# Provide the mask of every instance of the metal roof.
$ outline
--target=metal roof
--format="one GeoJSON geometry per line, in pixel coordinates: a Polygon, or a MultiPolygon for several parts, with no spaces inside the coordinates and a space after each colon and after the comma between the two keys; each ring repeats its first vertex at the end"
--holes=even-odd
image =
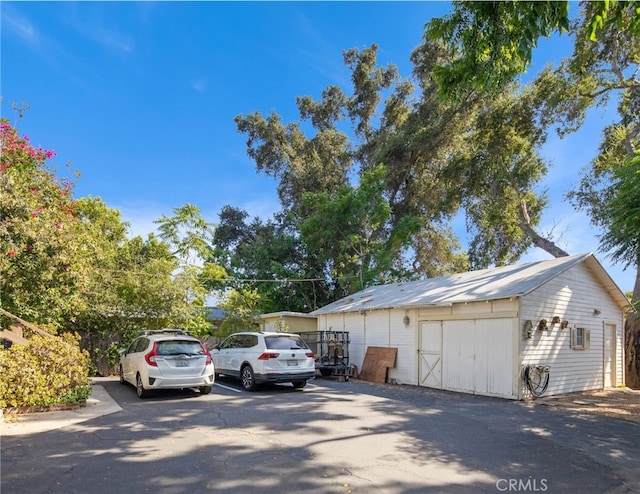
{"type": "Polygon", "coordinates": [[[292,317],[309,318],[313,318],[314,316],[308,313],[297,312],[291,311],[281,311],[277,312],[269,313],[260,315],[260,318],[264,319],[277,317],[281,318],[292,317]]]}
{"type": "Polygon", "coordinates": [[[204,310],[206,310],[206,318],[214,321],[223,320],[227,316],[229,311],[222,309],[218,307],[208,307],[204,310]]]}
{"type": "Polygon", "coordinates": [[[622,308],[629,303],[624,294],[610,277],[592,253],[582,254],[517,265],[505,266],[415,281],[373,286],[334,302],[312,312],[311,315],[404,307],[446,306],[458,303],[520,297],[533,291],[572,267],[585,262],[594,275],[622,308]]]}

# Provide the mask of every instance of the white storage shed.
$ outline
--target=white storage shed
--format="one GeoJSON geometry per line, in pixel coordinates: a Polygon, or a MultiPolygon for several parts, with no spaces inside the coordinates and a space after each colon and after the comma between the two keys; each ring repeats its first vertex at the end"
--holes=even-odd
{"type": "Polygon", "coordinates": [[[629,301],[593,255],[589,253],[537,262],[500,267],[417,281],[370,287],[312,312],[318,319],[318,330],[349,331],[351,362],[361,368],[367,347],[397,347],[396,366],[388,370],[388,379],[401,383],[519,400],[532,394],[526,385],[525,368],[532,366],[548,369],[548,385],[544,390],[544,396],[624,385],[624,351],[623,338],[624,312],[629,301]]]}

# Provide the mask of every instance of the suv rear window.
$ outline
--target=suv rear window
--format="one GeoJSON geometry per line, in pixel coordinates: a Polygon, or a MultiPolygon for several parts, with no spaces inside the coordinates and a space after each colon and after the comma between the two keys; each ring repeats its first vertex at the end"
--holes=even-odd
{"type": "Polygon", "coordinates": [[[180,355],[184,354],[189,355],[204,355],[204,350],[201,344],[196,341],[175,340],[157,341],[157,355],[180,355]]]}
{"type": "Polygon", "coordinates": [[[279,335],[277,336],[265,336],[265,344],[268,349],[277,349],[281,350],[290,349],[309,349],[308,345],[298,336],[290,335],[279,335]]]}

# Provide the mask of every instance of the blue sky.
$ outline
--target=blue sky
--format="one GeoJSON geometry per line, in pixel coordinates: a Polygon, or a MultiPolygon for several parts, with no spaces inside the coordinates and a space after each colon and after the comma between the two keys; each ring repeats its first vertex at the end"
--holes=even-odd
{"type": "MultiPolygon", "coordinates": [[[[425,22],[450,10],[449,3],[439,2],[1,2],[1,114],[30,137],[35,144],[58,151],[54,161],[63,176],[69,176],[65,163],[82,174],[76,181],[75,196],[99,196],[108,206],[121,210],[123,218],[132,224],[132,234],[145,235],[156,228],[152,221],[187,203],[195,204],[209,222],[217,223],[219,210],[228,203],[265,219],[279,209],[274,180],[258,173],[246,153],[245,137],[237,132],[233,117],[255,111],[280,114],[285,122],[297,119],[295,96],[308,95],[318,98],[327,85],[337,85],[349,90],[349,72],[342,62],[342,50],[379,45],[379,63],[395,63],[403,76],[410,76],[410,52],[420,43],[425,22]],[[10,104],[26,101],[31,108],[19,121],[10,104]]],[[[561,140],[552,136],[543,151],[554,164],[541,188],[550,195],[550,207],[543,217],[542,231],[554,231],[561,246],[573,254],[597,250],[597,236],[583,213],[574,211],[563,197],[596,152],[601,128],[614,114],[594,113],[582,132],[561,140]]],[[[533,71],[569,53],[569,39],[556,38],[541,43],[534,53],[533,71]]],[[[635,273],[610,264],[604,253],[596,255],[622,290],[632,290],[635,273]]],[[[550,258],[549,254],[532,248],[521,262],[550,258]]],[[[467,241],[463,217],[453,223],[463,245],[467,241]]]]}

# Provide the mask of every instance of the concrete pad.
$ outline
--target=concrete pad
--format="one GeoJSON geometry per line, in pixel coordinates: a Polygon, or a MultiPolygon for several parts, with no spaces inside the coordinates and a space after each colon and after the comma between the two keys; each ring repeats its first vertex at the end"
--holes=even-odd
{"type": "Polygon", "coordinates": [[[85,406],[75,410],[44,412],[4,416],[0,424],[0,436],[6,436],[25,435],[49,431],[89,420],[96,417],[120,411],[122,408],[112,399],[103,386],[94,383],[91,385],[92,391],[85,406]]]}

